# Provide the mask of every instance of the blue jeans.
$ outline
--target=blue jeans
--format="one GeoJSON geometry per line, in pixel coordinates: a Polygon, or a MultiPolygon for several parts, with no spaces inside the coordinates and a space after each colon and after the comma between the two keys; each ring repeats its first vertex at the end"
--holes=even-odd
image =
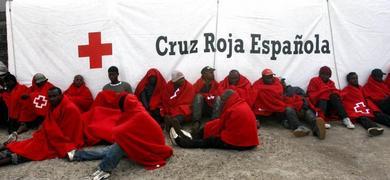
{"type": "Polygon", "coordinates": [[[110,172],[117,167],[122,157],[126,156],[125,152],[124,152],[118,144],[115,143],[110,146],[93,150],[86,151],[84,150],[79,150],[75,152],[74,160],[79,161],[91,160],[95,160],[102,159],[101,163],[99,165],[100,170],[107,172],[110,172]]]}

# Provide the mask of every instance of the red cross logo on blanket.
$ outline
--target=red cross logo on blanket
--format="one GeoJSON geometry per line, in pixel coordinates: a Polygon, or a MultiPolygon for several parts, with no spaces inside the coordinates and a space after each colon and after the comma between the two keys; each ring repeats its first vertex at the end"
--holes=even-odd
{"type": "Polygon", "coordinates": [[[90,69],[98,68],[102,68],[102,56],[107,55],[112,55],[112,44],[110,43],[101,43],[101,32],[92,32],[88,34],[89,40],[89,44],[87,45],[82,45],[78,46],[79,57],[89,57],[90,63],[90,69]]]}
{"type": "Polygon", "coordinates": [[[355,112],[365,114],[369,114],[369,110],[363,102],[358,102],[360,103],[356,103],[354,108],[355,112]]]}
{"type": "Polygon", "coordinates": [[[40,95],[36,97],[35,96],[33,103],[34,105],[35,103],[35,107],[41,109],[45,106],[46,106],[48,101],[47,101],[45,96],[41,95],[40,95]]]}

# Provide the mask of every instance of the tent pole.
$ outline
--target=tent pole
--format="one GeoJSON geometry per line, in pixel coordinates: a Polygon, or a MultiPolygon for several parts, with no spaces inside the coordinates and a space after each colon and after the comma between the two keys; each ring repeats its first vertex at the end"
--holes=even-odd
{"type": "Polygon", "coordinates": [[[329,0],[325,0],[327,1],[327,3],[328,19],[330,27],[330,32],[332,44],[333,58],[336,74],[338,87],[339,89],[341,88],[339,74],[336,60],[334,44],[333,30],[332,25],[330,14],[329,4],[329,0]]]}

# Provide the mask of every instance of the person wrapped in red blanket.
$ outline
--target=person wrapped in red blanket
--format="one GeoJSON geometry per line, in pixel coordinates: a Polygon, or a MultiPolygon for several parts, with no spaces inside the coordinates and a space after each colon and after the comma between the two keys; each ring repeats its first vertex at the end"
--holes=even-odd
{"type": "Polygon", "coordinates": [[[172,127],[170,130],[170,137],[173,143],[184,148],[213,148],[224,149],[245,150],[252,149],[259,145],[259,140],[256,125],[256,119],[248,104],[233,90],[228,89],[221,95],[221,99],[223,102],[223,108],[220,117],[217,119],[212,120],[206,123],[204,127],[195,132],[191,135],[187,132],[176,127],[172,127]],[[184,135],[179,135],[178,130],[183,132],[184,135]]]}
{"type": "Polygon", "coordinates": [[[64,95],[68,96],[69,99],[79,108],[81,112],[85,112],[89,110],[92,104],[93,100],[93,98],[90,90],[86,85],[84,81],[84,78],[80,75],[76,75],[74,78],[73,82],[69,87],[64,93],[64,95]]]}
{"type": "Polygon", "coordinates": [[[215,69],[209,66],[207,66],[201,69],[201,76],[194,85],[196,95],[195,95],[193,103],[193,117],[192,119],[194,123],[194,127],[200,126],[202,122],[201,123],[202,118],[214,119],[218,117],[221,106],[221,102],[220,97],[218,91],[219,84],[214,77],[214,73],[215,69]]]}
{"type": "Polygon", "coordinates": [[[150,115],[134,95],[129,94],[120,96],[119,105],[121,110],[121,114],[112,130],[113,145],[101,149],[89,150],[82,150],[72,151],[69,155],[71,161],[75,160],[80,161],[102,159],[97,171],[93,175],[95,179],[107,178],[118,164],[122,157],[126,157],[145,167],[147,169],[153,169],[161,167],[165,165],[168,158],[172,156],[173,153],[172,148],[166,145],[164,136],[162,130],[158,124],[150,115]]]}
{"type": "Polygon", "coordinates": [[[23,103],[22,112],[18,120],[20,124],[17,131],[22,132],[26,131],[30,128],[39,126],[48,112],[49,108],[47,93],[50,88],[54,87],[42,73],[38,73],[34,75],[32,82],[32,86],[28,89],[26,93],[21,96],[22,99],[28,102],[23,103]]]}
{"type": "Polygon", "coordinates": [[[346,76],[348,84],[342,91],[342,101],[346,111],[353,122],[357,122],[363,126],[367,131],[369,135],[374,136],[379,135],[383,133],[383,128],[379,127],[374,121],[384,124],[388,126],[390,125],[390,116],[383,114],[377,106],[370,100],[365,98],[365,95],[362,88],[358,82],[358,76],[355,72],[351,72],[346,76]]]}
{"type": "MultiPolygon", "coordinates": [[[[61,90],[57,87],[53,87],[48,90],[49,105],[50,104],[49,110],[40,128],[35,132],[33,134],[31,138],[25,140],[13,142],[11,139],[5,143],[6,145],[6,150],[3,150],[0,162],[0,165],[15,164],[31,160],[37,161],[55,158],[65,158],[68,152],[83,146],[82,124],[80,120],[80,113],[78,109],[66,96],[62,96],[61,90]]],[[[17,134],[15,134],[15,139],[17,139],[17,134]]]]}
{"type": "MultiPolygon", "coordinates": [[[[334,82],[330,79],[332,72],[330,68],[326,66],[321,67],[319,72],[319,76],[311,79],[307,88],[307,93],[311,102],[318,110],[319,116],[325,120],[326,120],[326,115],[330,114],[332,110],[336,111],[338,116],[342,119],[343,124],[350,129],[354,129],[355,127],[349,118],[345,110],[341,101],[340,95],[340,91],[336,88],[334,82]]],[[[331,128],[331,125],[329,123],[325,123],[326,128],[331,128]]]]}
{"type": "Polygon", "coordinates": [[[252,111],[256,114],[257,118],[262,120],[270,117],[274,118],[279,119],[286,128],[293,130],[293,135],[297,137],[307,136],[311,132],[299,119],[295,110],[293,106],[285,102],[285,98],[283,94],[284,89],[279,79],[275,77],[271,69],[264,69],[262,72],[262,77],[255,82],[253,86],[254,98],[252,111]]]}
{"type": "Polygon", "coordinates": [[[192,112],[192,104],[195,93],[194,89],[191,83],[186,80],[183,73],[176,70],[172,72],[172,79],[167,84],[163,92],[162,99],[162,104],[163,106],[161,110],[161,114],[164,118],[165,124],[167,131],[172,124],[181,124],[186,121],[190,121],[192,112]]]}
{"type": "Polygon", "coordinates": [[[240,97],[242,98],[251,106],[252,103],[251,98],[251,84],[249,80],[244,76],[241,74],[240,74],[238,70],[231,70],[228,75],[228,76],[223,79],[219,84],[219,92],[220,94],[226,90],[229,89],[231,89],[237,92],[240,97]]]}
{"type": "Polygon", "coordinates": [[[366,98],[374,102],[381,110],[383,112],[388,115],[390,115],[390,90],[387,86],[383,80],[383,75],[384,77],[385,73],[383,73],[381,69],[374,69],[369,77],[367,83],[363,86],[363,90],[365,94],[366,98]]]}
{"type": "MultiPolygon", "coordinates": [[[[7,111],[8,119],[7,129],[8,127],[8,133],[12,134],[11,133],[18,130],[19,124],[19,120],[18,120],[25,109],[21,108],[25,106],[28,101],[21,99],[21,96],[26,93],[26,92],[28,88],[24,85],[19,84],[17,81],[15,76],[11,74],[7,74],[4,78],[4,83],[6,91],[2,93],[1,99],[0,101],[4,101],[6,105],[5,110],[7,111]]],[[[20,133],[22,132],[17,132],[20,133]]]]}
{"type": "Polygon", "coordinates": [[[156,121],[161,125],[163,120],[160,113],[160,110],[162,106],[162,92],[166,85],[166,81],[159,71],[157,69],[153,68],[149,69],[145,76],[144,76],[138,84],[137,88],[136,86],[135,94],[141,102],[145,108],[156,121]]]}

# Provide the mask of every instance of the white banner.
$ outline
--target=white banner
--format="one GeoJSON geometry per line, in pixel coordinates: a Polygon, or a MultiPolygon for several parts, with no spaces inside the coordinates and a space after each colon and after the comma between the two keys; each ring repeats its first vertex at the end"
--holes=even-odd
{"type": "Polygon", "coordinates": [[[24,84],[31,84],[31,77],[38,72],[44,73],[52,83],[64,89],[71,83],[74,75],[79,74],[84,76],[88,85],[95,95],[108,81],[107,68],[114,65],[119,67],[120,80],[129,82],[134,88],[149,68],[158,68],[167,80],[170,80],[170,72],[175,69],[181,70],[192,83],[199,77],[201,68],[207,65],[215,66],[217,81],[221,80],[233,69],[237,69],[253,82],[259,78],[263,68],[271,68],[279,76],[285,77],[289,83],[305,88],[311,77],[316,76],[320,67],[324,65],[331,67],[334,72],[332,79],[339,85],[338,78],[342,84],[347,71],[356,71],[362,75],[363,79],[367,79],[367,73],[374,67],[384,68],[389,65],[390,57],[389,15],[385,10],[390,9],[388,1],[367,2],[331,1],[328,9],[327,0],[297,0],[293,1],[279,0],[270,1],[264,0],[149,0],[19,0],[7,2],[7,13],[9,64],[10,71],[24,84]],[[354,13],[358,8],[361,18],[354,13]],[[364,8],[368,3],[371,8],[364,8]]]}

